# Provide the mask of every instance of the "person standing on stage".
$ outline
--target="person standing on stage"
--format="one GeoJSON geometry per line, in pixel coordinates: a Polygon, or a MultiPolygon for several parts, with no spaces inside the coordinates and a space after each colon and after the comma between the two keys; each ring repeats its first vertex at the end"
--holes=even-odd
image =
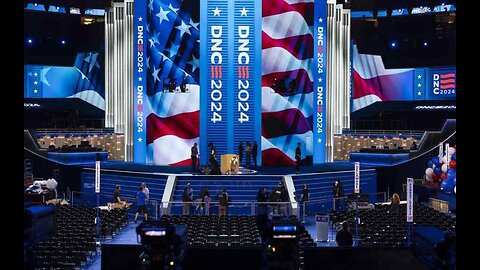
{"type": "Polygon", "coordinates": [[[246,168],[250,169],[251,167],[251,156],[252,150],[250,142],[248,142],[247,141],[245,150],[246,164],[246,168]]]}
{"type": "Polygon", "coordinates": [[[193,148],[192,146],[191,151],[192,169],[193,173],[197,172],[197,162],[199,154],[198,155],[198,150],[197,143],[194,143],[193,148]]]}
{"type": "Polygon", "coordinates": [[[185,187],[182,195],[183,207],[183,215],[189,215],[190,213],[190,209],[192,205],[193,201],[193,190],[190,183],[188,183],[186,187],[185,187]]]}
{"type": "Polygon", "coordinates": [[[149,198],[149,191],[148,187],[147,187],[145,182],[144,181],[141,185],[142,188],[144,193],[146,194],[146,199],[148,202],[149,198]]]}
{"type": "Polygon", "coordinates": [[[336,180],[334,183],[333,188],[333,196],[335,200],[335,204],[339,203],[338,204],[338,209],[343,209],[345,202],[345,198],[341,198],[344,197],[344,190],[342,182],[340,180],[336,180]]]}
{"type": "Polygon", "coordinates": [[[243,144],[241,141],[239,144],[238,153],[239,159],[238,161],[240,166],[242,166],[243,154],[244,149],[243,144]]]}
{"type": "Polygon", "coordinates": [[[142,186],[139,187],[139,190],[136,195],[137,205],[138,206],[137,210],[135,214],[134,222],[137,223],[138,216],[140,212],[142,212],[144,217],[144,221],[147,221],[148,208],[147,207],[147,196],[145,193],[145,191],[142,184],[142,186]]]}
{"type": "Polygon", "coordinates": [[[300,149],[301,143],[299,143],[301,142],[297,143],[297,146],[295,151],[296,167],[296,172],[299,173],[300,171],[301,154],[301,147],[300,149]]]}
{"type": "Polygon", "coordinates": [[[255,141],[252,148],[252,156],[254,163],[255,170],[257,167],[257,162],[258,146],[256,141],[255,141]]]}

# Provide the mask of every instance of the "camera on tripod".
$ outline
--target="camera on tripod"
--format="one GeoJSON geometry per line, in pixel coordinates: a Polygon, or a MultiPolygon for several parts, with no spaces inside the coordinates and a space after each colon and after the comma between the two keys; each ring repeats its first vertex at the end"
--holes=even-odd
{"type": "Polygon", "coordinates": [[[139,258],[139,269],[154,269],[177,270],[181,269],[181,264],[185,255],[186,245],[186,234],[187,230],[185,225],[173,225],[156,221],[145,221],[136,228],[137,238],[137,242],[141,243],[144,249],[139,258]]]}
{"type": "Polygon", "coordinates": [[[299,237],[305,230],[303,226],[297,222],[286,220],[274,220],[266,231],[265,252],[265,262],[269,269],[298,269],[300,265],[299,257],[300,247],[299,237]]]}

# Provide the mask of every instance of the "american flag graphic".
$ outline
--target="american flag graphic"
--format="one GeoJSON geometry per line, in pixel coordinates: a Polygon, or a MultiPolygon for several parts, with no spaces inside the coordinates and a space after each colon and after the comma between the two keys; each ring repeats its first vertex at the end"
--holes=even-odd
{"type": "Polygon", "coordinates": [[[353,46],[353,81],[354,85],[353,90],[354,98],[352,111],[358,110],[378,101],[405,100],[413,100],[413,91],[407,91],[406,88],[413,85],[413,81],[414,69],[386,69],[380,55],[358,54],[357,44],[353,46]]]}
{"type": "Polygon", "coordinates": [[[145,105],[146,114],[147,146],[147,163],[152,163],[158,165],[191,165],[190,150],[194,143],[199,141],[199,77],[200,73],[199,66],[199,46],[200,38],[199,31],[200,27],[199,20],[200,0],[148,0],[147,9],[147,63],[148,67],[147,78],[147,99],[145,105]],[[170,93],[163,91],[170,80],[175,80],[177,86],[186,83],[187,93],[170,93]]]}
{"type": "Polygon", "coordinates": [[[312,70],[313,52],[313,34],[314,0],[262,0],[262,161],[264,166],[295,165],[295,149],[298,142],[302,143],[302,158],[312,155],[312,140],[313,136],[312,129],[314,108],[313,107],[313,74],[312,70]],[[287,86],[291,83],[292,87],[287,91],[274,87],[279,82],[287,86]]]}
{"type": "Polygon", "coordinates": [[[24,98],[79,98],[103,110],[105,109],[104,90],[104,70],[103,63],[104,51],[95,51],[93,52],[81,52],[77,53],[76,60],[73,66],[68,67],[64,66],[52,66],[24,65],[24,98]]]}

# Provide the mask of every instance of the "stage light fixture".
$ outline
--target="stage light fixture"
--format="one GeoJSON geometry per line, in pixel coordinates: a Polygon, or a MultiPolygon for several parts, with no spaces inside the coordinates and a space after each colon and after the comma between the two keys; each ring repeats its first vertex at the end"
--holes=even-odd
{"type": "Polygon", "coordinates": [[[425,48],[426,47],[428,46],[428,42],[426,41],[425,40],[423,44],[425,48]]]}
{"type": "Polygon", "coordinates": [[[397,42],[391,42],[390,46],[393,48],[395,48],[397,44],[395,43],[397,42]]]}
{"type": "Polygon", "coordinates": [[[36,3],[32,4],[36,7],[39,5],[36,3]]]}
{"type": "Polygon", "coordinates": [[[28,41],[27,42],[28,44],[32,44],[33,42],[34,41],[30,38],[26,40],[28,41]]]}
{"type": "Polygon", "coordinates": [[[61,40],[61,44],[64,45],[66,44],[66,41],[65,40],[61,40]]]}

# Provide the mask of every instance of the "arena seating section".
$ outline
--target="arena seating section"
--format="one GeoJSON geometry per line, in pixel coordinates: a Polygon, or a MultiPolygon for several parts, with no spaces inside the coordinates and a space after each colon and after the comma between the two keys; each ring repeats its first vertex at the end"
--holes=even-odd
{"type": "Polygon", "coordinates": [[[334,160],[350,160],[350,152],[359,152],[363,148],[371,148],[371,146],[382,147],[386,145],[392,150],[395,144],[404,148],[402,149],[409,149],[414,140],[417,141],[417,145],[419,145],[424,132],[412,131],[403,135],[389,133],[383,134],[367,134],[372,131],[367,131],[362,134],[361,132],[356,134],[343,134],[334,136],[334,160]]]}
{"type": "MultiPolygon", "coordinates": [[[[76,269],[90,262],[97,254],[97,249],[95,239],[96,229],[94,221],[96,213],[95,208],[80,206],[57,206],[56,211],[57,220],[55,234],[51,237],[38,243],[31,247],[29,251],[33,256],[33,260],[35,269],[76,269]]],[[[110,211],[101,211],[100,221],[101,219],[101,238],[109,238],[115,236],[128,222],[127,214],[125,210],[114,209],[110,211]]]]}
{"type": "MultiPolygon", "coordinates": [[[[373,209],[359,209],[359,215],[360,222],[359,227],[359,246],[370,247],[402,247],[406,245],[407,241],[406,204],[400,204],[400,210],[397,214],[388,212],[390,205],[378,205],[373,209]]],[[[421,204],[414,204],[414,220],[411,226],[432,226],[440,229],[444,231],[451,230],[456,230],[456,219],[447,214],[442,213],[428,206],[421,204]]],[[[355,233],[354,219],[355,215],[355,210],[347,210],[338,212],[331,212],[331,221],[338,226],[342,222],[348,222],[353,236],[355,233]]]]}

